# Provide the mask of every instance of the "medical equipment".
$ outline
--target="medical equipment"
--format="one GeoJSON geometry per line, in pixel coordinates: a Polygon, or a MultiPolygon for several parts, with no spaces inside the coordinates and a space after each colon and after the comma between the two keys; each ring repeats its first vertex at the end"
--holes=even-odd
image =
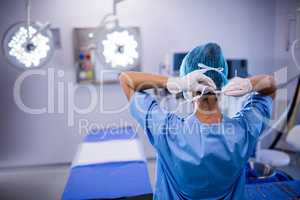
{"type": "Polygon", "coordinates": [[[120,128],[111,128],[91,131],[85,138],[83,142],[80,146],[72,164],[69,177],[63,193],[62,200],[81,199],[120,199],[118,198],[152,200],[152,191],[146,163],[146,159],[136,133],[131,127],[122,127],[120,128]]]}
{"type": "Polygon", "coordinates": [[[184,58],[187,54],[187,52],[176,52],[178,53],[174,53],[173,56],[172,60],[171,61],[171,67],[172,75],[179,75],[180,69],[180,67],[184,58]]]}
{"type": "Polygon", "coordinates": [[[113,0],[113,9],[112,13],[109,13],[104,16],[97,27],[79,28],[74,29],[75,64],[77,65],[77,78],[78,82],[83,83],[103,84],[104,83],[118,83],[119,72],[127,70],[140,71],[141,63],[141,44],[140,29],[137,27],[126,27],[120,26],[117,14],[117,5],[124,0],[113,0]]]}
{"type": "Polygon", "coordinates": [[[77,66],[77,82],[80,83],[93,83],[96,79],[96,68],[98,63],[97,61],[97,57],[95,48],[93,31],[96,30],[93,28],[75,28],[73,32],[74,42],[75,63],[77,66]]]}
{"type": "Polygon", "coordinates": [[[245,59],[227,59],[228,69],[228,79],[230,79],[238,76],[239,77],[245,78],[249,76],[248,71],[248,61],[245,59]]]}
{"type": "Polygon", "coordinates": [[[21,69],[25,69],[39,67],[47,63],[50,59],[53,53],[54,49],[52,32],[50,30],[50,23],[43,24],[36,22],[32,22],[30,17],[31,11],[31,1],[27,0],[26,4],[26,8],[27,18],[25,22],[19,22],[11,26],[6,33],[4,37],[2,45],[5,56],[11,64],[21,69]]]}
{"type": "Polygon", "coordinates": [[[119,20],[117,16],[117,4],[124,0],[113,0],[113,12],[105,15],[100,24],[97,31],[94,33],[96,38],[96,45],[97,53],[103,66],[109,69],[119,70],[119,71],[136,69],[140,64],[141,51],[140,37],[140,33],[138,27],[121,27],[119,24],[119,20]]]}

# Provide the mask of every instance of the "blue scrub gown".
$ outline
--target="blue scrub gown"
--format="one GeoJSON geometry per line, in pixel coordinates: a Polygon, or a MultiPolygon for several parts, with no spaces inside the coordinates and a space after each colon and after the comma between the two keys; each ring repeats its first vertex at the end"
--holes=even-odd
{"type": "Polygon", "coordinates": [[[231,118],[224,116],[221,123],[215,124],[206,124],[201,122],[193,115],[185,119],[179,117],[172,113],[168,113],[160,108],[157,101],[150,94],[143,92],[136,92],[132,98],[130,104],[130,111],[132,115],[143,128],[148,137],[150,142],[156,150],[157,154],[156,185],[154,195],[154,200],[168,200],[231,199],[239,200],[244,199],[245,171],[245,164],[255,149],[257,139],[263,131],[266,123],[271,116],[272,110],[272,97],[254,93],[250,96],[242,109],[235,117],[231,118]]]}

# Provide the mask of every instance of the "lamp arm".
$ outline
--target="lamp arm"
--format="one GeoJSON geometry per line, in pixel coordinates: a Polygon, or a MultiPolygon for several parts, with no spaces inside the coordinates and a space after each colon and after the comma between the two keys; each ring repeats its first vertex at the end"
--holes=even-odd
{"type": "Polygon", "coordinates": [[[26,0],[26,16],[27,30],[27,38],[29,38],[29,29],[31,21],[31,0],[26,0]]]}
{"type": "Polygon", "coordinates": [[[40,29],[29,38],[28,41],[30,41],[37,35],[50,27],[51,25],[48,21],[47,23],[43,25],[40,29]]]}
{"type": "Polygon", "coordinates": [[[116,15],[117,15],[117,4],[121,3],[122,1],[126,1],[124,0],[114,0],[113,3],[113,14],[116,15]]]}

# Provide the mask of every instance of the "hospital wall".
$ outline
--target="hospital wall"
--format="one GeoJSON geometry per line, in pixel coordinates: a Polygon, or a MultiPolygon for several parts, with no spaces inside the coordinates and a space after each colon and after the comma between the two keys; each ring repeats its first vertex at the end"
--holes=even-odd
{"type": "MultiPolygon", "coordinates": [[[[292,77],[299,72],[300,69],[297,68],[291,58],[291,51],[286,50],[288,48],[287,44],[292,42],[292,38],[288,43],[288,36],[290,31],[295,31],[294,27],[290,27],[289,31],[289,18],[296,18],[296,9],[300,7],[300,0],[290,0],[284,1],[280,0],[276,0],[275,22],[274,41],[274,73],[279,72],[277,74],[279,78],[277,81],[285,81],[287,77],[292,77]]],[[[277,118],[281,115],[288,105],[288,103],[293,97],[297,81],[295,81],[286,87],[288,88],[277,91],[277,105],[282,108],[277,110],[277,118]],[[287,98],[288,102],[286,102],[287,98]]],[[[263,142],[263,146],[267,147],[271,144],[274,139],[276,135],[272,134],[265,138],[263,142]]],[[[277,147],[281,149],[294,150],[284,141],[285,135],[279,143],[278,143],[277,147]]],[[[300,112],[298,111],[296,119],[295,124],[300,124],[300,112]]],[[[300,27],[296,27],[298,31],[300,31],[300,27]]]]}
{"type": "MultiPolygon", "coordinates": [[[[290,32],[295,31],[295,27],[289,27],[288,18],[294,18],[295,20],[296,14],[296,8],[300,8],[300,0],[288,0],[286,1],[276,0],[276,5],[277,3],[276,9],[275,20],[274,43],[274,62],[275,72],[286,67],[287,67],[287,76],[292,77],[300,71],[295,65],[291,58],[291,52],[287,50],[288,48],[287,44],[292,42],[293,37],[288,42],[288,36],[290,32]]],[[[288,95],[291,99],[294,91],[295,84],[291,84],[288,88],[288,95]]],[[[297,28],[300,29],[300,27],[297,28]]]]}
{"type": "MultiPolygon", "coordinates": [[[[280,0],[276,0],[275,22],[274,41],[274,64],[275,68],[282,68],[282,67],[287,65],[291,66],[289,69],[289,75],[292,74],[297,73],[296,68],[292,65],[294,64],[291,59],[291,55],[289,51],[287,51],[288,36],[289,32],[288,25],[288,21],[289,15],[291,18],[295,18],[296,13],[296,9],[300,7],[300,1],[298,0],[288,0],[284,1],[280,0]]],[[[290,31],[293,30],[292,28],[290,31]]]]}
{"type": "MultiPolygon", "coordinates": [[[[79,127],[81,120],[87,120],[91,123],[96,123],[104,127],[113,126],[136,125],[126,109],[119,113],[105,114],[100,110],[101,105],[108,112],[125,106],[127,102],[118,84],[96,85],[83,85],[76,91],[75,102],[79,107],[86,107],[90,101],[88,89],[93,88],[97,90],[103,89],[103,95],[97,95],[103,98],[103,102],[97,104],[97,108],[87,114],[75,114],[74,126],[68,127],[68,102],[67,82],[75,83],[75,71],[73,51],[72,32],[73,27],[93,27],[99,24],[100,19],[111,10],[112,1],[106,0],[75,0],[32,0],[32,18],[43,22],[50,21],[53,27],[60,28],[61,34],[62,48],[56,51],[52,60],[43,69],[54,68],[55,72],[59,70],[64,70],[64,77],[55,76],[55,103],[57,99],[57,82],[65,83],[64,107],[64,113],[57,113],[57,104],[55,104],[55,112],[36,115],[28,114],[20,110],[14,101],[13,94],[14,83],[22,72],[7,63],[1,51],[0,60],[0,88],[1,92],[0,117],[0,167],[43,164],[66,163],[71,161],[84,134],[80,132],[79,127]]],[[[165,54],[177,51],[186,51],[199,44],[209,41],[217,42],[222,46],[228,58],[244,58],[249,60],[249,70],[251,74],[264,73],[271,73],[274,69],[274,53],[276,6],[276,0],[183,0],[151,0],[129,0],[119,5],[118,10],[121,25],[132,25],[141,27],[142,41],[142,70],[148,72],[158,72],[158,65],[164,60],[165,54]]],[[[22,97],[26,105],[36,108],[46,107],[49,101],[47,95],[47,76],[34,76],[25,80],[22,86],[22,97]]],[[[23,0],[1,0],[0,7],[0,39],[11,24],[23,19],[25,15],[23,0]]],[[[139,133],[145,146],[147,158],[155,157],[153,151],[139,128],[139,133]]]]}

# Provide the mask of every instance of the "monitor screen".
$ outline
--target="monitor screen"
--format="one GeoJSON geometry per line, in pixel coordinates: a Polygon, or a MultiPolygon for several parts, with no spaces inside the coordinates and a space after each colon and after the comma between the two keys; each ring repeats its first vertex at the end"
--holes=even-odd
{"type": "Polygon", "coordinates": [[[248,61],[244,59],[229,59],[227,60],[228,68],[228,77],[229,79],[234,77],[236,76],[243,77],[247,77],[248,75],[247,64],[248,66],[248,61]]]}
{"type": "Polygon", "coordinates": [[[184,58],[187,54],[187,52],[181,52],[179,53],[174,53],[173,58],[173,72],[179,72],[181,64],[184,58]]]}

